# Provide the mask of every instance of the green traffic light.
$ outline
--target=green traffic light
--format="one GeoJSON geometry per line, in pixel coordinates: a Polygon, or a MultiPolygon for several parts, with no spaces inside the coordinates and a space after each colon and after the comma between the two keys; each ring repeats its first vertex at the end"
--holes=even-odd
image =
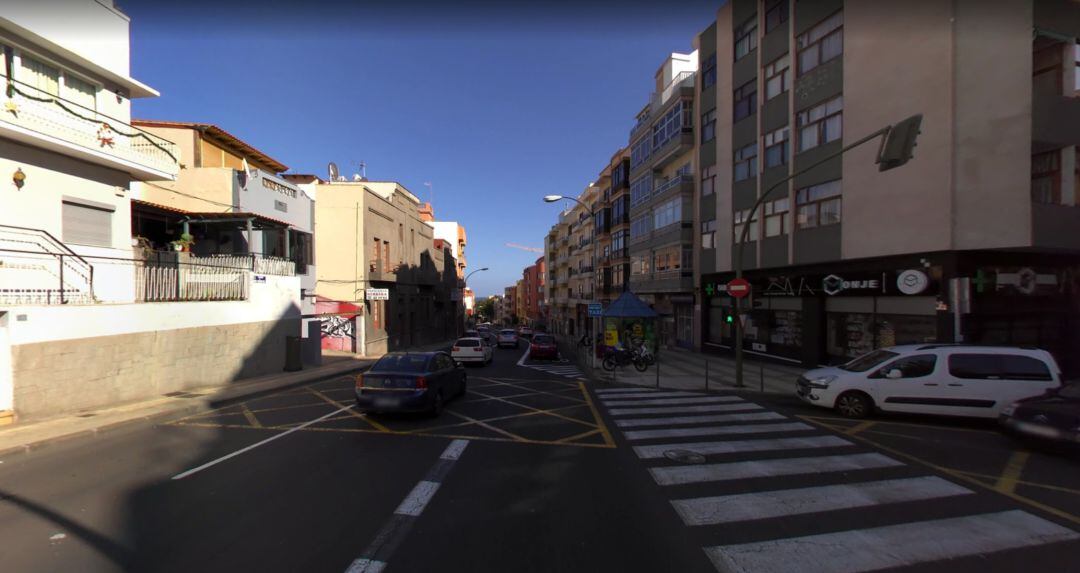
{"type": "Polygon", "coordinates": [[[734,318],[732,314],[731,316],[730,314],[725,317],[726,322],[730,324],[734,322],[734,318]]]}

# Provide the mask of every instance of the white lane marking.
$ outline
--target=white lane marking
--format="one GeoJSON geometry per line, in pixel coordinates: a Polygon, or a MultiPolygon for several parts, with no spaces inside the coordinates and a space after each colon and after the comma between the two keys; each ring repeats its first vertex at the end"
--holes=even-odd
{"type": "Polygon", "coordinates": [[[1079,539],[1079,533],[1020,510],[918,522],[753,543],[704,548],[718,570],[728,572],[778,573],[791,571],[792,564],[797,563],[800,573],[854,573],[906,566],[933,561],[985,554],[1011,549],[1079,539]]]}
{"type": "Polygon", "coordinates": [[[356,559],[345,572],[348,573],[379,573],[383,571],[386,565],[386,563],[380,561],[367,559],[356,559]]]}
{"type": "Polygon", "coordinates": [[[676,500],[671,503],[686,525],[695,526],[763,519],[903,502],[958,496],[975,493],[970,490],[935,476],[926,476],[868,482],[749,493],[723,496],[676,500]]]}
{"type": "Polygon", "coordinates": [[[432,498],[440,486],[438,482],[423,480],[419,482],[397,508],[394,513],[399,515],[418,516],[422,513],[427,504],[432,498]]]}
{"type": "Polygon", "coordinates": [[[342,407],[329,413],[283,432],[241,449],[197,467],[183,472],[172,477],[171,480],[179,480],[249,451],[295,432],[313,424],[340,413],[354,407],[350,405],[342,407]]]}
{"type": "Polygon", "coordinates": [[[627,415],[662,414],[675,414],[684,413],[757,410],[763,409],[761,407],[749,402],[736,404],[723,404],[691,406],[656,407],[636,408],[610,408],[609,412],[612,416],[627,415]]]}
{"type": "Polygon", "coordinates": [[[623,432],[625,438],[630,441],[677,437],[713,436],[720,435],[808,431],[814,430],[818,428],[799,422],[769,424],[717,426],[698,428],[686,428],[628,431],[623,432]]]}
{"type": "Polygon", "coordinates": [[[657,406],[691,404],[728,403],[734,403],[743,402],[742,398],[731,396],[715,396],[711,397],[695,397],[634,400],[604,400],[603,403],[609,407],[636,406],[657,406]]]}
{"type": "Polygon", "coordinates": [[[672,450],[686,450],[704,455],[765,451],[853,446],[853,442],[834,436],[814,436],[808,437],[742,440],[736,441],[673,443],[632,447],[640,459],[654,459],[663,458],[666,452],[672,450]]]}
{"type": "Polygon", "coordinates": [[[517,366],[524,366],[524,362],[526,359],[529,353],[529,347],[527,343],[525,349],[525,350],[517,362],[517,366]]]}
{"type": "Polygon", "coordinates": [[[635,387],[633,388],[599,388],[594,390],[595,392],[603,394],[606,393],[613,393],[636,392],[659,392],[656,390],[648,388],[635,387]]]}
{"type": "Polygon", "coordinates": [[[649,392],[607,394],[602,396],[601,400],[610,401],[634,398],[678,397],[706,396],[705,394],[676,391],[653,391],[649,392]]]}
{"type": "Polygon", "coordinates": [[[440,459],[447,460],[456,460],[460,458],[461,454],[469,443],[469,440],[463,439],[454,439],[447,447],[440,456],[440,459]]]}
{"type": "Polygon", "coordinates": [[[903,463],[876,453],[806,457],[723,463],[689,466],[654,467],[649,470],[658,485],[672,485],[705,482],[727,481],[754,478],[826,473],[888,467],[903,466],[903,463]]]}
{"type": "Polygon", "coordinates": [[[629,419],[615,420],[615,424],[621,428],[675,425],[689,425],[732,422],[743,422],[788,419],[784,415],[774,412],[763,412],[759,413],[733,414],[694,416],[680,416],[656,418],[629,419]]]}

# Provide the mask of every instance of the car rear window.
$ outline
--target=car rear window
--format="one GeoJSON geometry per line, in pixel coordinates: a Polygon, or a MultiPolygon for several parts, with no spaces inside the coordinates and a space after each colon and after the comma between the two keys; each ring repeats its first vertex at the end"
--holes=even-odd
{"type": "Polygon", "coordinates": [[[505,335],[514,335],[516,334],[515,331],[511,330],[504,330],[500,331],[500,334],[505,335]]]}
{"type": "Polygon", "coordinates": [[[371,371],[406,372],[421,373],[427,370],[428,357],[425,355],[389,355],[381,358],[371,369],[371,371]]]}
{"type": "Polygon", "coordinates": [[[462,347],[476,347],[481,345],[481,341],[474,339],[459,339],[455,344],[455,346],[462,347]]]}
{"type": "Polygon", "coordinates": [[[542,344],[544,345],[553,344],[554,342],[553,338],[550,336],[543,335],[539,335],[534,337],[533,342],[535,344],[542,344]]]}
{"type": "Polygon", "coordinates": [[[1038,380],[1045,381],[1053,379],[1050,371],[1044,362],[1029,356],[1002,354],[979,354],[957,353],[949,357],[949,373],[957,378],[970,379],[1001,379],[1024,380],[1038,380]]]}

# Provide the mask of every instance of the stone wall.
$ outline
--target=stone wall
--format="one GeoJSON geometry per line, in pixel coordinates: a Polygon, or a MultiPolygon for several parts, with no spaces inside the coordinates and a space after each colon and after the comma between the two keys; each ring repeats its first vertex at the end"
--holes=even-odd
{"type": "Polygon", "coordinates": [[[284,368],[286,336],[300,335],[300,321],[293,319],[218,325],[50,341],[11,346],[14,381],[14,407],[20,421],[152,398],[171,392],[225,384],[244,378],[280,372],[284,368]]]}

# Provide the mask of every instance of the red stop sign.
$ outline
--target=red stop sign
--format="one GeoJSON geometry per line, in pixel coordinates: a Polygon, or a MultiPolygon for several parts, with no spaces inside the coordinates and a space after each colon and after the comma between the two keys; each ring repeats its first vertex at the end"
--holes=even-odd
{"type": "Polygon", "coordinates": [[[731,296],[737,298],[742,298],[748,296],[751,291],[751,285],[746,279],[736,278],[727,283],[727,293],[731,296]]]}

